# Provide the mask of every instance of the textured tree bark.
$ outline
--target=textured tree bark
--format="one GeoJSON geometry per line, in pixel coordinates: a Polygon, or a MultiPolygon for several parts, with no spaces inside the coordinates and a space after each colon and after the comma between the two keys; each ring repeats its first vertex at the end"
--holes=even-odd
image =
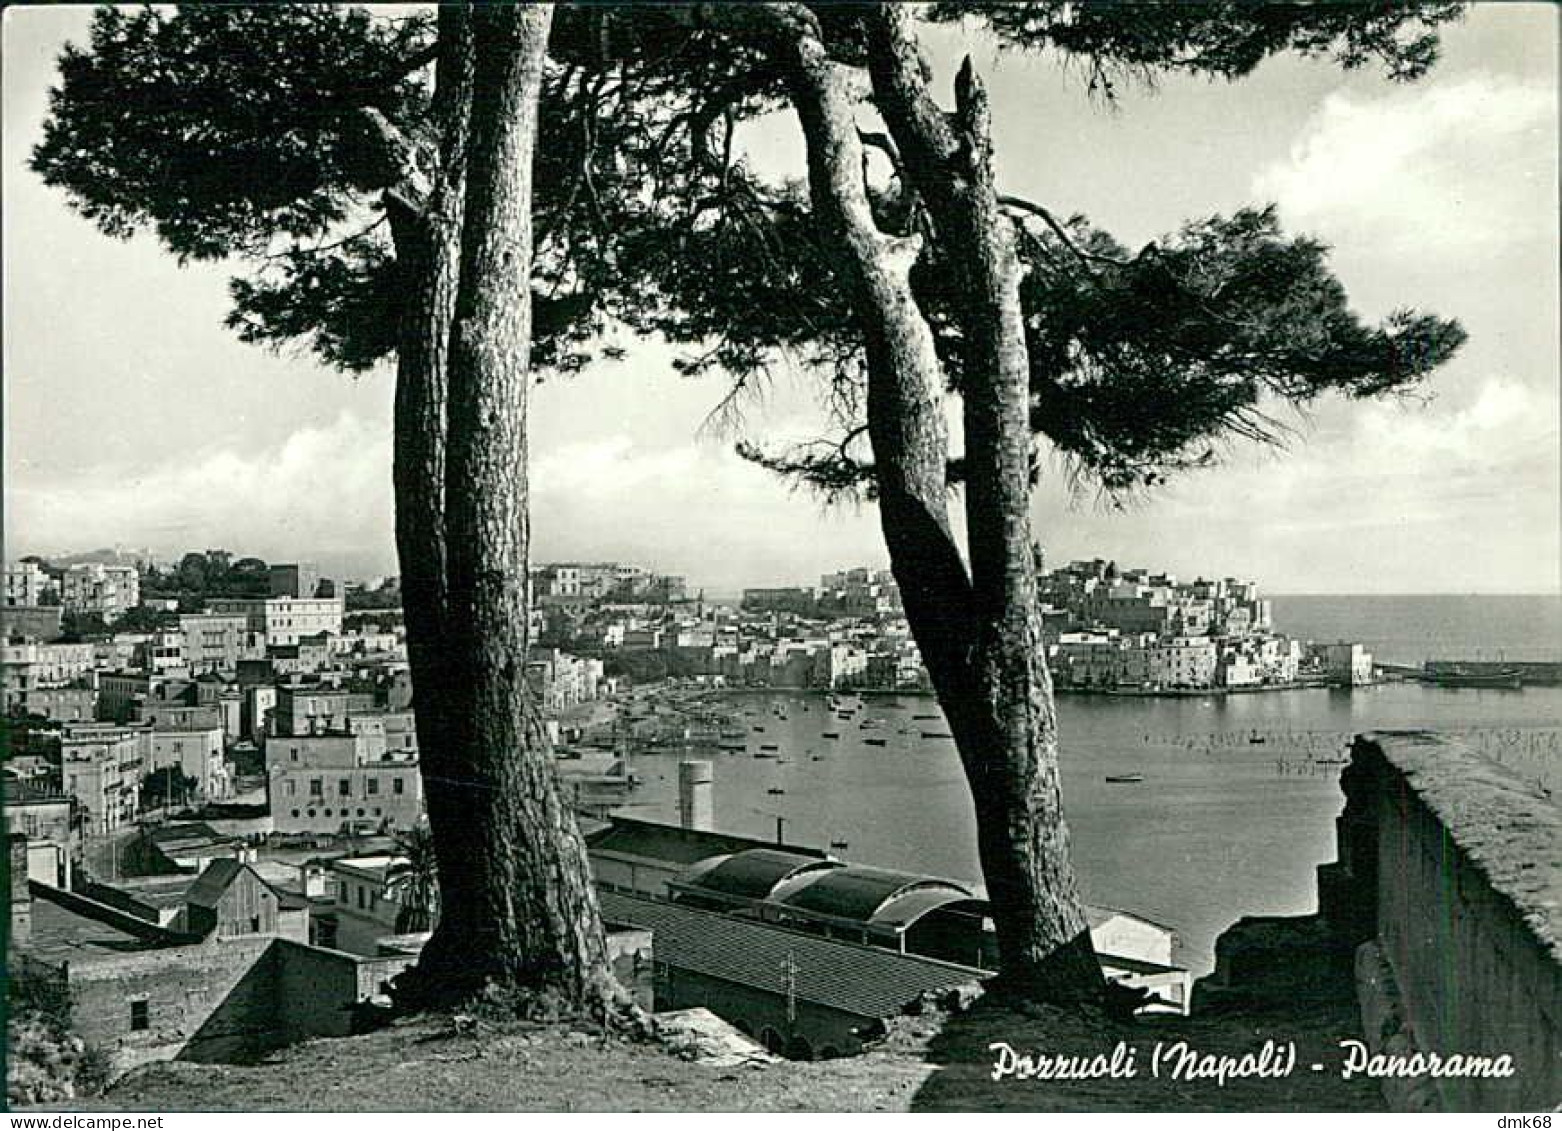
{"type": "Polygon", "coordinates": [[[524,677],[528,643],[526,410],[530,368],[532,163],[542,71],[552,13],[549,5],[493,5],[472,9],[473,65],[459,283],[449,357],[448,443],[445,470],[447,585],[444,688],[447,706],[438,792],[443,921],[421,964],[451,997],[487,984],[547,991],[567,1006],[603,1013],[618,1000],[582,837],[558,790],[551,754],[524,677]]]}
{"type": "MultiPolygon", "coordinates": [[[[467,818],[445,783],[453,778],[448,745],[449,687],[443,652],[447,631],[446,603],[445,476],[448,351],[459,277],[465,186],[465,153],[472,78],[471,31],[464,6],[442,6],[438,18],[439,50],[432,115],[439,134],[438,165],[428,199],[414,199],[410,188],[388,198],[387,207],[408,300],[399,331],[394,426],[393,478],[397,542],[425,799],[435,842],[459,842],[460,828],[467,818]]],[[[412,972],[397,981],[397,997],[411,1005],[427,999],[439,980],[412,972]]],[[[446,954],[459,948],[460,939],[441,927],[425,949],[425,967],[451,965],[446,954]]],[[[459,886],[460,851],[438,850],[443,891],[459,886]]]]}
{"type": "Polygon", "coordinates": [[[942,408],[944,375],[929,324],[917,306],[908,278],[920,241],[884,234],[873,219],[856,116],[858,72],[830,60],[820,21],[806,4],[693,5],[682,13],[686,21],[765,38],[788,74],[790,93],[805,134],[811,194],[820,221],[841,244],[865,339],[869,379],[867,410],[884,534],[910,625],[956,739],[975,802],[979,850],[999,937],[1001,982],[1015,997],[1054,1002],[1097,1001],[1106,991],[1078,894],[1061,807],[1056,722],[1039,621],[1029,522],[1028,365],[1018,291],[1018,266],[993,188],[985,103],[968,70],[962,71],[962,136],[926,93],[925,70],[904,9],[894,4],[863,5],[875,99],[936,222],[938,238],[961,266],[959,315],[969,351],[964,405],[970,574],[965,567],[947,515],[947,439],[942,408]]]}
{"type": "Polygon", "coordinates": [[[876,226],[863,174],[863,149],[853,110],[863,92],[860,71],[831,61],[818,19],[805,3],[693,4],[671,12],[693,26],[707,26],[763,39],[787,71],[791,97],[805,135],[811,197],[820,220],[842,247],[849,282],[858,293],[857,312],[863,326],[868,364],[867,426],[875,460],[881,524],[910,624],[941,694],[963,679],[972,587],[948,518],[946,469],[949,445],[943,407],[944,378],[931,328],[917,306],[908,278],[921,246],[919,237],[888,236],[876,226]]]}
{"type": "Polygon", "coordinates": [[[878,4],[867,17],[869,56],[876,101],[905,159],[907,175],[926,202],[955,271],[953,292],[965,350],[963,404],[968,534],[972,582],[969,658],[965,675],[944,699],[975,800],[980,854],[999,938],[1002,980],[1010,992],[1038,1001],[1098,1000],[1106,990],[1078,893],[1061,802],[1056,714],[1040,625],[1030,523],[1029,364],[1019,292],[1019,267],[1008,222],[997,205],[986,97],[966,60],[957,82],[957,111],[951,123],[926,91],[926,71],[905,8],[878,4]]]}

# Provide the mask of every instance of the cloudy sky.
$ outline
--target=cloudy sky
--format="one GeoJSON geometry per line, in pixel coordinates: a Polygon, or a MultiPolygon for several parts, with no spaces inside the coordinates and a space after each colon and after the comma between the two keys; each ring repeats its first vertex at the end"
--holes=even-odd
{"type": "MultiPolygon", "coordinates": [[[[1123,92],[1116,111],[1089,101],[1079,78],[1046,59],[1001,55],[979,33],[944,28],[929,39],[942,80],[969,51],[992,89],[1003,187],[1066,212],[1082,211],[1132,246],[1194,217],[1274,200],[1288,229],[1324,238],[1359,311],[1373,319],[1406,304],[1461,318],[1472,340],[1415,403],[1324,404],[1296,423],[1298,440],[1284,453],[1239,449],[1226,467],[1186,478],[1123,513],[1069,496],[1056,475],[1036,492],[1036,530],[1054,559],[1099,555],[1178,572],[1253,576],[1274,593],[1555,592],[1560,587],[1556,15],[1548,5],[1484,4],[1444,34],[1444,62],[1421,84],[1393,86],[1369,69],[1347,75],[1324,63],[1277,59],[1238,85],[1181,79],[1123,92]]],[[[26,169],[61,43],[84,38],[87,8],[6,9],[3,66],[5,529],[7,555],[122,545],[168,554],[215,545],[276,560],[304,557],[357,576],[394,572],[389,476],[391,381],[388,372],[351,380],[298,357],[242,346],[223,329],[226,272],[219,267],[179,268],[148,239],[106,240],[26,169]]],[[[842,564],[885,562],[873,509],[827,509],[732,456],[733,435],[700,428],[720,387],[675,376],[666,347],[632,342],[628,360],[541,387],[533,408],[535,558],[617,558],[685,573],[713,591],[805,581],[842,564]]],[[[763,439],[805,428],[814,397],[805,380],[785,377],[745,410],[745,434],[763,439]]],[[[795,122],[766,126],[767,160],[783,165],[799,151],[795,122]]]]}

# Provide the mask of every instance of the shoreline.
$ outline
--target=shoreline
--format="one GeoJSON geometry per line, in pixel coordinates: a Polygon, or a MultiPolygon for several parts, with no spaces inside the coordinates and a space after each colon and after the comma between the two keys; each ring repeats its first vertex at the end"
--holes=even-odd
{"type": "MultiPolygon", "coordinates": [[[[1274,693],[1307,690],[1351,691],[1375,687],[1390,683],[1410,681],[1380,680],[1353,686],[1331,684],[1324,680],[1236,687],[1161,689],[1066,687],[1054,685],[1054,694],[1118,698],[1199,698],[1230,695],[1274,693]]],[[[936,699],[935,691],[920,689],[851,688],[827,688],[781,685],[741,686],[715,686],[691,684],[675,688],[669,679],[658,683],[637,685],[636,688],[671,690],[678,689],[692,692],[731,695],[758,694],[788,694],[814,697],[851,696],[862,698],[913,698],[936,699]]]]}

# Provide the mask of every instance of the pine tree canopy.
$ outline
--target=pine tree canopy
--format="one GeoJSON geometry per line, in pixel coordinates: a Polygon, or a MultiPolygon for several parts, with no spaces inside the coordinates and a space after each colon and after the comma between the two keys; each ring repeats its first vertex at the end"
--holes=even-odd
{"type": "MultiPolygon", "coordinates": [[[[226,260],[244,271],[232,281],[229,325],[247,342],[302,343],[334,368],[367,371],[394,352],[403,288],[385,219],[408,166],[429,165],[433,19],[328,5],[99,9],[86,46],[67,48],[34,168],[108,235],[149,231],[181,260],[226,260]]],[[[831,493],[872,489],[862,422],[862,344],[838,250],[815,224],[804,185],[764,178],[744,153],[744,123],[786,109],[784,81],[759,44],[679,16],[682,6],[562,6],[555,21],[537,156],[534,364],[564,371],[585,365],[613,321],[690,346],[685,373],[716,371],[738,388],[786,354],[828,381],[838,433],[781,453],[743,445],[744,454],[831,493]]],[[[1231,439],[1280,440],[1286,431],[1275,410],[1332,392],[1359,398],[1412,390],[1464,342],[1458,323],[1405,309],[1372,326],[1355,316],[1319,242],[1285,232],[1271,206],[1197,220],[1132,251],[1070,207],[1005,198],[1023,265],[1034,430],[1082,476],[1114,493],[1156,484],[1171,473],[1213,462],[1231,439]]],[[[1055,55],[1110,99],[1115,84],[1182,72],[1236,80],[1280,52],[1327,57],[1348,68],[1376,62],[1395,80],[1419,78],[1437,58],[1437,26],[1459,15],[1456,3],[1085,5],[1041,0],[1016,4],[936,3],[926,19],[976,21],[1006,47],[1055,55]]],[[[912,280],[934,330],[951,391],[961,390],[961,345],[944,288],[955,274],[890,140],[864,124],[881,227],[926,237],[912,280]]],[[[833,57],[854,67],[864,60],[864,36],[852,6],[817,5],[833,57]]]]}

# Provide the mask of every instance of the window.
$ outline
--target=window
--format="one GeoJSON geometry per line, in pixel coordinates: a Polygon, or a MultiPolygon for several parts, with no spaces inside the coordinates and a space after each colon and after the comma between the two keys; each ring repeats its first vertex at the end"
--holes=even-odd
{"type": "Polygon", "coordinates": [[[350,779],[339,779],[338,790],[340,797],[351,797],[351,784],[350,779]]]}
{"type": "Polygon", "coordinates": [[[299,752],[297,748],[290,748],[290,760],[295,763],[299,761],[299,752]]]}
{"type": "Polygon", "coordinates": [[[402,795],[405,791],[405,783],[402,778],[398,777],[393,780],[393,793],[397,795],[402,795]]]}
{"type": "Polygon", "coordinates": [[[345,904],[349,902],[348,889],[348,885],[344,880],[339,883],[339,902],[345,904]]]}
{"type": "Polygon", "coordinates": [[[296,782],[290,779],[285,782],[285,787],[284,789],[285,795],[290,797],[296,795],[296,782]]]}
{"type": "Polygon", "coordinates": [[[149,1009],[149,1002],[143,999],[130,1001],[130,1027],[132,1031],[145,1031],[149,1029],[150,1022],[149,1009]]]}
{"type": "Polygon", "coordinates": [[[377,795],[379,792],[379,787],[380,783],[378,778],[372,777],[367,780],[366,787],[366,791],[368,795],[377,795]]]}
{"type": "Polygon", "coordinates": [[[291,816],[295,819],[299,818],[300,814],[300,810],[296,809],[291,809],[291,816]]]}
{"type": "Polygon", "coordinates": [[[365,909],[366,905],[365,890],[362,886],[357,886],[357,905],[359,909],[365,909]]]}
{"type": "Polygon", "coordinates": [[[311,797],[323,797],[323,779],[310,779],[310,785],[309,792],[311,797]]]}

